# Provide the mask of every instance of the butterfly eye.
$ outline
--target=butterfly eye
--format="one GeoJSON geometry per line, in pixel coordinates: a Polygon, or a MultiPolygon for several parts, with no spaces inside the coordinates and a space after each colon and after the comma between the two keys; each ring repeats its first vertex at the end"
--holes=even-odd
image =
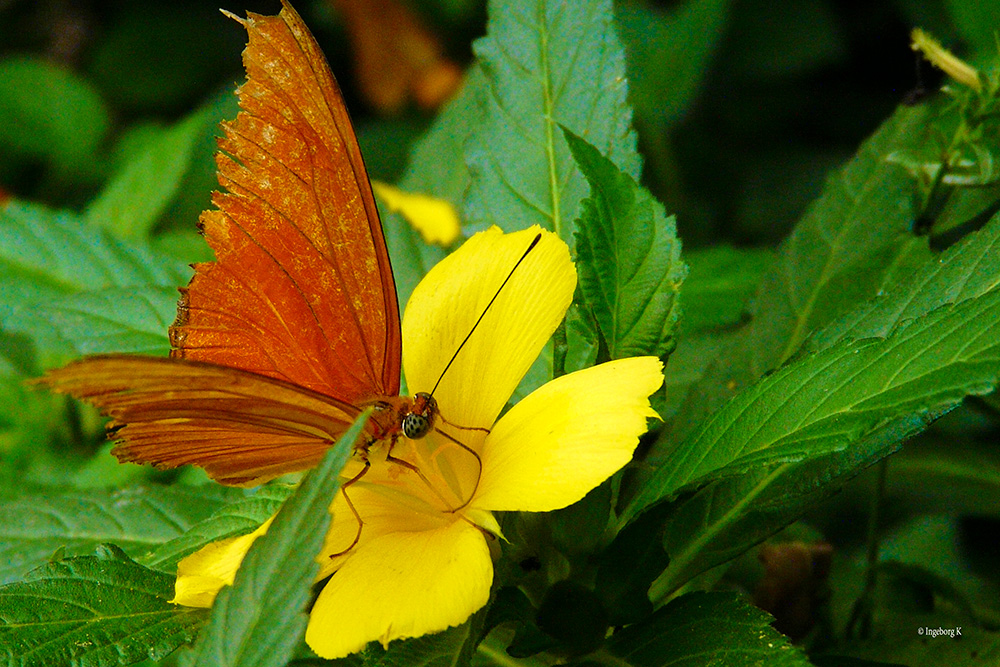
{"type": "Polygon", "coordinates": [[[410,439],[420,439],[427,435],[430,429],[431,424],[429,419],[423,415],[410,412],[406,415],[402,422],[402,430],[404,435],[410,439]]]}

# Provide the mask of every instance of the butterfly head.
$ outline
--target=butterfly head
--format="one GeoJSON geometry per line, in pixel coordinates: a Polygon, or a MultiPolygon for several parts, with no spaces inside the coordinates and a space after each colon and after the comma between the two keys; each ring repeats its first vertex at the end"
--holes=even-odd
{"type": "Polygon", "coordinates": [[[401,428],[405,437],[412,439],[420,439],[426,436],[433,426],[438,410],[437,402],[429,393],[421,392],[415,395],[410,410],[403,416],[401,428]]]}

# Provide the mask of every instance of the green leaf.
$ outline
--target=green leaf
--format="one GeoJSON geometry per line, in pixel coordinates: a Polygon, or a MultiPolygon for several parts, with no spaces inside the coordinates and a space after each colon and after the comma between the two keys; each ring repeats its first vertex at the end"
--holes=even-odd
{"type": "Polygon", "coordinates": [[[630,129],[631,111],[626,102],[627,90],[623,52],[614,30],[611,0],[588,0],[570,5],[549,0],[519,1],[494,0],[490,3],[487,35],[473,45],[488,84],[481,98],[484,120],[466,144],[466,159],[472,175],[465,211],[470,221],[481,228],[495,224],[510,232],[536,223],[559,234],[570,244],[579,204],[587,194],[587,185],[556,125],[560,124],[587,140],[633,178],[638,178],[640,166],[635,133],[630,129]]]}
{"type": "Polygon", "coordinates": [[[773,263],[774,254],[771,250],[763,248],[735,248],[724,244],[708,248],[685,251],[685,259],[690,269],[683,286],[683,317],[680,323],[681,332],[688,333],[729,328],[742,324],[747,317],[747,305],[755,290],[757,285],[773,263]]]}
{"type": "Polygon", "coordinates": [[[768,665],[782,667],[810,667],[804,654],[769,625],[773,619],[766,613],[750,605],[733,593],[698,593],[686,594],[674,600],[644,621],[627,627],[613,635],[607,642],[607,650],[624,664],[634,667],[695,667],[717,663],[732,667],[768,665]]]}
{"type": "Polygon", "coordinates": [[[680,408],[679,416],[651,451],[647,460],[654,468],[662,465],[661,455],[695,429],[733,395],[766,372],[780,366],[798,350],[809,334],[887,288],[904,274],[899,265],[920,266],[928,257],[925,240],[917,241],[917,253],[910,230],[913,219],[914,182],[904,169],[885,160],[889,154],[923,141],[928,113],[924,107],[902,107],[862,146],[855,158],[830,178],[820,198],[816,200],[781,247],[772,268],[759,285],[750,312],[750,322],[731,349],[717,359],[680,408]]]}
{"type": "Polygon", "coordinates": [[[686,274],[686,267],[680,258],[681,244],[677,238],[675,221],[647,191],[584,140],[564,129],[564,134],[574,158],[590,185],[590,196],[582,202],[576,238],[581,291],[597,322],[611,358],[616,359],[646,354],[662,356],[672,349],[673,331],[678,318],[677,294],[686,274]]]}
{"type": "Polygon", "coordinates": [[[661,601],[699,574],[731,560],[770,537],[837,492],[843,484],[866,467],[897,450],[905,437],[926,427],[926,421],[915,417],[887,425],[845,450],[801,462],[778,463],[751,467],[739,474],[717,479],[698,489],[691,497],[677,501],[663,532],[662,545],[670,561],[648,589],[649,598],[661,601]]]}
{"type": "Polygon", "coordinates": [[[140,560],[146,565],[153,568],[166,571],[174,569],[180,560],[209,543],[234,536],[247,534],[258,528],[262,523],[275,514],[294,489],[290,485],[272,484],[260,488],[253,496],[242,498],[218,508],[209,516],[191,527],[182,534],[160,545],[140,560]]]}
{"type": "Polygon", "coordinates": [[[1000,287],[1000,216],[995,216],[984,228],[967,236],[936,258],[925,263],[884,293],[854,309],[818,332],[808,341],[807,348],[813,350],[824,349],[846,338],[883,337],[902,322],[923,316],[938,307],[990,293],[1000,287]]]}
{"type": "Polygon", "coordinates": [[[887,338],[846,341],[785,366],[736,396],[670,453],[664,465],[658,468],[629,505],[629,516],[659,500],[673,495],[685,484],[705,477],[745,471],[755,466],[804,459],[850,447],[881,427],[913,415],[938,416],[969,394],[983,394],[993,389],[1000,375],[1000,291],[936,310],[922,318],[902,325],[887,338]]]}
{"type": "MultiPolygon", "coordinates": [[[[748,468],[743,474],[713,482],[682,504],[668,527],[665,545],[672,558],[670,566],[657,582],[655,593],[662,597],[702,571],[728,561],[795,520],[811,507],[838,490],[846,480],[895,449],[906,436],[922,429],[929,415],[889,424],[851,446],[848,451],[797,464],[777,464],[748,468]]],[[[810,349],[824,350],[843,340],[885,336],[900,324],[925,316],[934,308],[992,293],[1000,280],[1000,217],[905,278],[887,293],[864,304],[817,333],[807,344],[810,349]]],[[[925,451],[915,456],[910,447],[894,460],[889,495],[903,492],[908,484],[924,511],[930,511],[932,498],[940,495],[945,508],[953,509],[962,497],[980,512],[987,510],[998,479],[988,456],[971,457],[951,446],[942,452],[925,451]]],[[[932,348],[928,356],[941,357],[946,351],[932,348]]]]}
{"type": "Polygon", "coordinates": [[[173,287],[138,287],[114,288],[70,294],[14,310],[6,320],[9,330],[30,335],[39,351],[69,358],[90,354],[118,352],[164,356],[170,349],[166,331],[176,317],[177,289],[173,287]]]}
{"type": "Polygon", "coordinates": [[[77,218],[67,213],[56,213],[37,206],[12,201],[0,210],[0,280],[4,285],[0,302],[0,320],[5,319],[16,306],[37,302],[60,295],[115,286],[124,287],[158,285],[172,287],[186,283],[191,272],[182,262],[157,255],[144,244],[122,241],[104,231],[86,226],[77,218]]]}
{"type": "Polygon", "coordinates": [[[630,99],[635,108],[637,121],[659,133],[676,122],[692,102],[709,70],[708,62],[720,42],[729,12],[729,0],[690,0],[668,11],[637,5],[622,5],[617,12],[618,24],[626,52],[631,92],[630,99]]]}
{"type": "Polygon", "coordinates": [[[144,238],[148,235],[175,195],[190,164],[195,142],[200,138],[206,124],[215,119],[204,110],[193,114],[169,128],[156,130],[153,137],[148,138],[114,175],[102,192],[89,206],[84,217],[87,224],[106,229],[123,238],[144,238]]]}
{"type": "Polygon", "coordinates": [[[22,57],[0,61],[0,149],[33,158],[44,158],[66,174],[92,167],[95,154],[110,125],[108,111],[100,96],[87,81],[47,60],[22,57]]]}
{"type": "Polygon", "coordinates": [[[367,667],[447,667],[468,666],[472,654],[475,650],[476,629],[477,625],[474,619],[443,632],[404,641],[393,642],[388,650],[376,660],[366,660],[367,667]]]}
{"type": "Polygon", "coordinates": [[[301,639],[307,623],[306,607],[312,582],[320,566],[315,559],[321,548],[331,519],[328,507],[340,486],[339,474],[367,420],[367,413],[363,413],[309,474],[281,509],[266,534],[255,541],[245,557],[232,587],[223,588],[214,602],[208,627],[198,640],[192,664],[208,666],[284,665],[301,639]]]}
{"type": "Polygon", "coordinates": [[[166,542],[177,538],[204,519],[227,500],[238,496],[241,492],[216,485],[201,487],[184,487],[140,486],[122,489],[100,489],[32,494],[3,500],[0,504],[5,519],[0,528],[0,582],[9,582],[42,563],[60,548],[70,555],[89,553],[99,544],[113,542],[134,556],[138,556],[166,542]]]}
{"type": "Polygon", "coordinates": [[[173,577],[147,569],[130,560],[117,547],[105,546],[98,549],[95,556],[72,558],[50,563],[30,573],[24,581],[0,587],[0,657],[6,664],[27,667],[73,664],[82,667],[107,667],[130,664],[149,658],[159,659],[180,645],[191,640],[206,614],[205,610],[180,607],[168,603],[173,596],[173,577]]]}

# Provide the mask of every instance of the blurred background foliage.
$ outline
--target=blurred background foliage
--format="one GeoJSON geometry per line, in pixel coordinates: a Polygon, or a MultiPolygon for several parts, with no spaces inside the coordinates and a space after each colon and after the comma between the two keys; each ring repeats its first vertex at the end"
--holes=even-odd
{"type": "MultiPolygon", "coordinates": [[[[646,163],[644,181],[677,217],[687,247],[727,241],[741,245],[770,244],[782,239],[808,202],[818,193],[828,170],[844,161],[901,100],[921,87],[934,88],[939,78],[908,49],[908,32],[920,25],[974,63],[996,52],[986,19],[998,10],[991,3],[956,0],[878,0],[862,3],[831,0],[690,0],[686,2],[619,2],[620,33],[628,51],[632,99],[646,163]]],[[[88,2],[83,0],[0,1],[0,187],[19,197],[44,201],[55,207],[84,208],[116,169],[195,107],[207,110],[200,128],[191,128],[192,159],[184,166],[184,183],[155,219],[156,230],[189,230],[213,183],[210,136],[217,120],[234,111],[233,85],[241,78],[242,29],[217,11],[217,0],[88,2]],[[48,116],[32,113],[41,106],[48,116]]],[[[404,171],[408,145],[418,137],[472,59],[471,41],[483,32],[486,13],[482,0],[426,0],[406,3],[311,0],[298,7],[324,47],[357,122],[372,176],[391,181],[404,171]]],[[[279,2],[251,0],[226,7],[236,12],[275,12],[279,2]]]]}

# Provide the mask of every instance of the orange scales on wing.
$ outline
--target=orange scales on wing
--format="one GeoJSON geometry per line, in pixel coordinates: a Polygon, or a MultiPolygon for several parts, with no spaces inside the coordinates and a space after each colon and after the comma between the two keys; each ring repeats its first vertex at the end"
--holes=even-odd
{"type": "Polygon", "coordinates": [[[40,382],[94,404],[109,415],[119,443],[113,451],[122,461],[147,462],[166,468],[189,463],[203,467],[213,479],[230,484],[251,484],[314,465],[367,404],[379,406],[367,425],[369,441],[395,436],[412,403],[399,395],[401,342],[398,307],[390,263],[370,184],[343,99],[319,47],[293,9],[286,4],[278,16],[249,15],[242,23],[250,36],[243,58],[248,80],[239,90],[240,112],[234,122],[225,124],[217,159],[219,183],[226,191],[212,196],[216,209],[203,212],[199,224],[217,260],[194,265],[195,274],[180,298],[177,320],[170,329],[170,359],[125,355],[103,355],[86,358],[47,373],[40,382]]]}

